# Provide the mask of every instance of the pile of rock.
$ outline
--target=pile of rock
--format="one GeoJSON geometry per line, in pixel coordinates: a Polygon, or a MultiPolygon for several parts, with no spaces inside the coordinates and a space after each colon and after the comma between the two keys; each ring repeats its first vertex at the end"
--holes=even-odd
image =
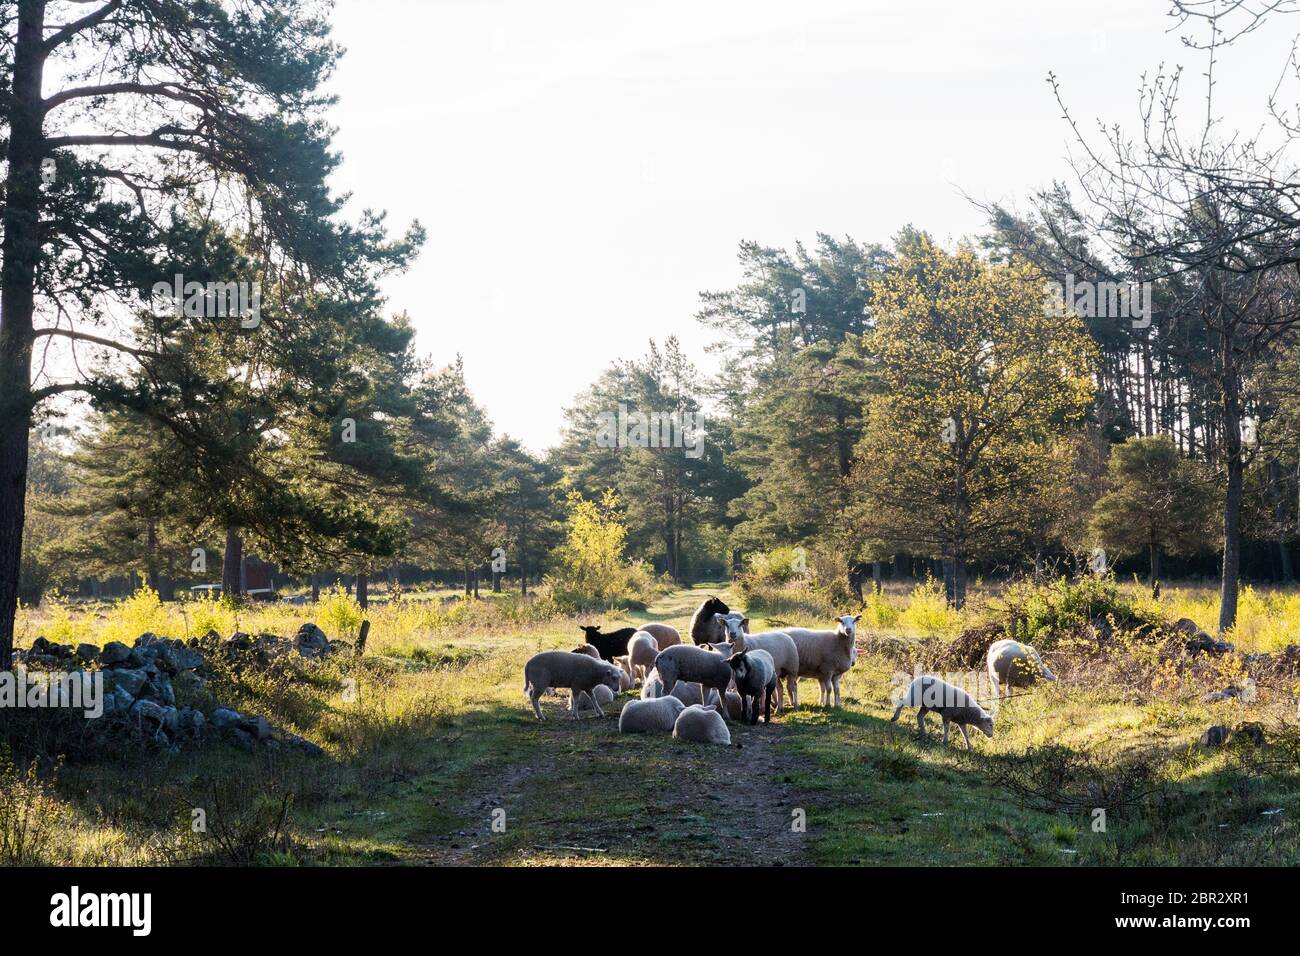
{"type": "Polygon", "coordinates": [[[89,644],[63,645],[38,637],[29,650],[15,652],[15,659],[27,667],[81,673],[96,665],[104,681],[103,717],[113,729],[126,729],[131,735],[175,750],[184,741],[224,738],[241,746],[294,747],[316,756],[324,752],[310,741],[269,724],[264,717],[242,715],[233,709],[217,706],[207,715],[194,706],[177,706],[176,690],[195,691],[206,686],[207,654],[220,653],[228,662],[250,655],[261,662],[296,652],[302,658],[321,659],[341,650],[344,642],[332,642],[313,624],[304,624],[292,640],[264,634],[254,638],[238,633],[223,641],[215,632],[189,642],[144,633],[130,646],[113,640],[101,648],[89,644]]]}
{"type": "Polygon", "coordinates": [[[1234,645],[1229,642],[1219,640],[1203,630],[1195,622],[1188,618],[1180,618],[1173,626],[1173,631],[1186,637],[1184,644],[1186,652],[1191,656],[1206,654],[1212,656],[1221,656],[1235,651],[1234,645]]]}

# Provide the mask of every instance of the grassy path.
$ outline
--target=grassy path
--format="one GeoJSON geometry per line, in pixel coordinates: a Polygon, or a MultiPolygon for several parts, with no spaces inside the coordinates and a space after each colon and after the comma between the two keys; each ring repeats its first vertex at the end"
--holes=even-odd
{"type": "MultiPolygon", "coordinates": [[[[473,772],[474,780],[457,802],[446,836],[415,848],[421,861],[434,864],[495,863],[667,864],[738,863],[777,865],[808,862],[806,834],[792,824],[804,794],[793,781],[799,768],[783,742],[788,730],[779,723],[753,727],[732,725],[733,745],[729,748],[685,744],[668,738],[618,735],[617,711],[633,694],[622,695],[603,719],[569,720],[560,697],[543,701],[548,721],[535,722],[516,687],[517,707],[496,714],[479,729],[493,740],[473,772]]],[[[628,620],[666,620],[684,632],[702,592],[683,590],[628,620]]]]}

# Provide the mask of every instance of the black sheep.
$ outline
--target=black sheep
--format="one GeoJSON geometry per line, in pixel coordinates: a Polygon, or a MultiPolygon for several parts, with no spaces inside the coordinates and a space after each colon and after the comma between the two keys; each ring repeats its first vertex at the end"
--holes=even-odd
{"type": "Polygon", "coordinates": [[[602,634],[599,626],[581,626],[578,628],[585,633],[587,642],[596,648],[602,659],[612,662],[615,658],[628,655],[628,644],[632,636],[637,632],[637,628],[627,627],[606,634],[602,634]]]}
{"type": "Polygon", "coordinates": [[[714,622],[714,614],[729,614],[729,607],[720,599],[715,596],[711,596],[698,607],[691,619],[690,632],[694,644],[701,645],[725,640],[725,635],[719,631],[714,622]]]}

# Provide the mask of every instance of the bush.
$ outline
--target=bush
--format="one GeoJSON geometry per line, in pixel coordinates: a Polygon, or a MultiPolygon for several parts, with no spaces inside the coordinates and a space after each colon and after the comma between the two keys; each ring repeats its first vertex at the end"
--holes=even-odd
{"type": "Polygon", "coordinates": [[[1074,582],[1063,577],[1044,585],[1026,579],[1009,585],[1001,599],[1013,624],[1011,637],[1047,648],[1062,636],[1083,632],[1095,619],[1109,620],[1119,630],[1134,630],[1144,625],[1157,625],[1163,623],[1158,613],[1149,607],[1140,605],[1121,594],[1113,578],[1088,575],[1074,582]]]}
{"type": "Polygon", "coordinates": [[[49,855],[57,833],[61,832],[63,810],[38,777],[34,761],[25,772],[17,770],[8,752],[0,752],[0,866],[30,866],[51,862],[49,855]]]}
{"type": "Polygon", "coordinates": [[[338,585],[323,594],[318,606],[315,623],[331,638],[353,637],[358,633],[364,617],[362,610],[358,601],[338,585]]]}
{"type": "Polygon", "coordinates": [[[917,584],[911,592],[907,607],[897,616],[897,625],[904,630],[926,636],[937,636],[954,634],[963,627],[963,615],[949,604],[943,585],[931,576],[927,576],[925,581],[917,584]]]}
{"type": "Polygon", "coordinates": [[[619,608],[644,609],[654,596],[669,589],[646,562],[624,560],[626,530],[617,497],[612,491],[606,491],[599,501],[588,501],[576,492],[569,492],[568,503],[570,512],[566,540],[556,551],[556,569],[546,580],[553,600],[560,607],[572,610],[619,608]]]}

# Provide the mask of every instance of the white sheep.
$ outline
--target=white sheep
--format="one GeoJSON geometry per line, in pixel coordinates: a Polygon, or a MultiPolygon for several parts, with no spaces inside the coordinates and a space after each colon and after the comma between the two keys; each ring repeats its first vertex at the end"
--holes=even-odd
{"type": "Polygon", "coordinates": [[[996,641],[990,648],[987,655],[987,671],[995,692],[999,697],[1003,696],[1003,686],[1009,694],[1012,687],[1030,686],[1038,680],[1055,681],[1055,675],[1046,667],[1035,647],[1009,639],[996,641]]]}
{"type": "Polygon", "coordinates": [[[647,674],[641,690],[640,699],[645,700],[658,698],[664,696],[663,682],[658,673],[657,669],[653,669],[647,674]]]}
{"type": "Polygon", "coordinates": [[[731,743],[730,733],[722,716],[716,709],[694,705],[685,708],[677,718],[673,730],[673,737],[680,740],[727,745],[731,743]]]}
{"type": "Polygon", "coordinates": [[[638,631],[629,642],[628,649],[628,658],[632,677],[634,681],[639,680],[643,682],[646,676],[654,667],[655,660],[659,653],[659,647],[655,638],[651,633],[644,631],[638,631]]]}
{"type": "Polygon", "coordinates": [[[669,624],[653,622],[642,626],[640,630],[650,634],[656,641],[658,650],[662,650],[670,646],[681,644],[681,638],[678,630],[669,624]]]}
{"type": "MultiPolygon", "coordinates": [[[[815,630],[800,628],[788,628],[784,631],[794,642],[798,651],[799,677],[816,677],[821,688],[820,704],[829,707],[833,688],[835,707],[841,706],[840,677],[856,663],[856,624],[862,615],[838,617],[836,630],[815,630]]],[[[797,696],[793,703],[797,707],[797,696]]]]}
{"type": "MultiPolygon", "coordinates": [[[[544,721],[538,698],[550,688],[568,688],[570,692],[570,714],[576,719],[578,714],[579,699],[583,692],[591,692],[597,685],[603,685],[613,691],[618,691],[620,684],[620,670],[617,666],[583,654],[563,651],[545,651],[535,655],[527,661],[524,671],[524,693],[529,696],[536,718],[544,721]]],[[[594,709],[603,717],[599,704],[593,701],[594,709]]]]}
{"type": "Polygon", "coordinates": [[[798,679],[800,671],[800,658],[798,648],[793,639],[785,631],[771,631],[753,635],[748,632],[749,620],[740,613],[732,612],[719,617],[736,654],[751,650],[764,650],[770,655],[776,669],[778,710],[783,711],[785,707],[784,690],[788,688],[792,707],[798,706],[798,679]]]}
{"type": "Polygon", "coordinates": [[[672,734],[677,719],[686,706],[677,698],[672,695],[655,699],[631,701],[624,706],[620,714],[619,725],[619,733],[642,733],[655,732],[672,734]]]}
{"type": "Polygon", "coordinates": [[[581,692],[578,708],[580,712],[599,711],[597,704],[611,704],[616,696],[613,690],[603,684],[595,686],[590,694],[586,692],[581,692]]]}
{"type": "Polygon", "coordinates": [[[912,679],[903,697],[899,700],[891,721],[896,721],[904,707],[918,707],[918,731],[923,738],[928,735],[924,716],[931,711],[941,714],[943,724],[943,744],[948,744],[950,723],[956,723],[963,734],[968,750],[972,749],[966,727],[969,723],[975,725],[991,739],[993,735],[993,718],[965,691],[934,676],[923,675],[912,679]]]}
{"type": "Polygon", "coordinates": [[[717,706],[720,700],[717,690],[711,687],[708,691],[707,700],[701,694],[702,689],[700,684],[687,682],[678,680],[669,696],[673,696],[687,706],[695,705],[712,706],[717,706]]]}

